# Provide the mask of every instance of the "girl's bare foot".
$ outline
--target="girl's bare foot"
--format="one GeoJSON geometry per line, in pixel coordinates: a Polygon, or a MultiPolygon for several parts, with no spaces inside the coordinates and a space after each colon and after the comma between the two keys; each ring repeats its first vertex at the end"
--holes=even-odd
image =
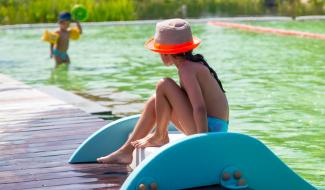
{"type": "Polygon", "coordinates": [[[146,136],[138,140],[132,141],[131,144],[133,147],[137,147],[138,145],[138,144],[142,143],[147,140],[153,137],[154,133],[151,133],[146,136]]]}
{"type": "Polygon", "coordinates": [[[104,157],[101,157],[97,159],[98,164],[99,163],[108,164],[122,164],[127,165],[131,164],[133,157],[132,158],[132,153],[121,151],[123,150],[118,150],[104,157]]]}
{"type": "Polygon", "coordinates": [[[149,134],[149,135],[139,140],[135,141],[131,143],[135,148],[155,147],[159,147],[168,143],[169,141],[169,139],[168,134],[164,135],[159,135],[155,133],[151,134],[149,134]]]}

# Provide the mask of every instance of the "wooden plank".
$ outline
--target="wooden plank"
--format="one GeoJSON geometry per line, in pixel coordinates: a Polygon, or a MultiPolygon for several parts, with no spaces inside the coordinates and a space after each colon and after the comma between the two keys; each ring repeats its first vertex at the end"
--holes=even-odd
{"type": "Polygon", "coordinates": [[[114,186],[107,184],[95,184],[88,183],[84,184],[74,184],[53,186],[44,188],[45,187],[39,188],[32,188],[29,190],[45,190],[43,189],[50,190],[66,190],[70,189],[83,190],[95,189],[97,190],[101,189],[102,190],[119,190],[120,188],[120,186],[114,186]]]}
{"type": "MultiPolygon", "coordinates": [[[[85,113],[78,109],[79,108],[72,107],[69,105],[63,105],[62,107],[58,107],[53,109],[53,108],[46,107],[42,107],[35,109],[30,109],[26,110],[24,109],[20,109],[16,110],[15,114],[24,114],[28,115],[33,114],[52,115],[55,113],[70,113],[85,113]]],[[[5,115],[8,111],[9,110],[4,110],[4,113],[0,113],[1,114],[5,115]]]]}
{"type": "MultiPolygon", "coordinates": [[[[53,130],[54,130],[57,132],[70,131],[74,129],[81,130],[81,134],[82,132],[82,130],[91,128],[93,129],[94,128],[99,129],[99,127],[93,127],[95,126],[88,124],[91,122],[93,122],[97,124],[105,124],[101,122],[97,122],[98,120],[91,119],[89,120],[80,120],[81,124],[79,125],[78,123],[74,123],[70,124],[73,126],[65,125],[67,124],[56,126],[58,125],[52,125],[41,127],[37,127],[36,129],[32,130],[11,131],[3,131],[1,135],[0,133],[0,138],[2,138],[4,136],[12,135],[12,134],[20,136],[25,136],[33,135],[42,134],[46,135],[46,132],[53,130]],[[68,126],[66,127],[61,127],[63,126],[68,126]]],[[[78,120],[77,117],[76,120],[78,120]]]]}
{"type": "MultiPolygon", "coordinates": [[[[72,177],[95,177],[99,175],[105,175],[105,173],[108,170],[98,171],[95,170],[91,173],[84,172],[68,171],[62,171],[54,173],[55,172],[48,173],[28,175],[24,176],[19,176],[7,178],[4,178],[0,179],[0,184],[6,184],[22,182],[35,181],[47,180],[52,179],[56,179],[72,177]]],[[[125,173],[119,173],[119,171],[123,169],[119,168],[118,167],[118,172],[110,174],[106,174],[107,175],[114,175],[118,176],[123,175],[128,175],[128,171],[123,172],[125,173]]]]}
{"type": "Polygon", "coordinates": [[[12,166],[29,165],[37,166],[36,163],[39,165],[46,163],[62,161],[61,162],[67,163],[68,158],[69,160],[70,155],[66,154],[62,155],[56,155],[49,157],[35,157],[30,158],[28,157],[22,157],[14,159],[10,159],[2,160],[0,162],[1,169],[4,166],[12,166]]]}
{"type": "Polygon", "coordinates": [[[81,125],[85,124],[89,124],[93,122],[97,122],[100,125],[101,122],[103,124],[100,126],[103,126],[107,124],[107,122],[98,121],[98,119],[80,120],[77,119],[79,118],[74,118],[76,119],[72,119],[69,121],[62,122],[56,121],[58,122],[43,124],[45,123],[34,123],[34,124],[26,122],[26,123],[15,124],[1,125],[0,128],[3,132],[5,128],[2,127],[4,127],[8,128],[15,127],[25,128],[30,127],[35,127],[35,130],[40,129],[43,127],[47,127],[51,126],[55,127],[56,126],[64,126],[71,125],[75,126],[79,124],[81,125]]]}
{"type": "MultiPolygon", "coordinates": [[[[26,143],[30,144],[44,142],[58,142],[64,140],[69,140],[84,139],[88,137],[90,135],[88,134],[76,134],[73,136],[60,136],[56,138],[46,139],[48,138],[39,138],[25,139],[20,139],[12,140],[11,144],[12,143],[17,144],[24,144],[22,143],[28,144],[26,143]]],[[[0,144],[4,144],[8,143],[6,141],[2,142],[0,140],[0,144]]]]}
{"type": "MultiPolygon", "coordinates": [[[[34,131],[47,130],[51,130],[65,128],[72,128],[89,126],[89,122],[93,121],[91,120],[82,121],[78,122],[78,119],[80,118],[75,118],[76,120],[76,122],[67,123],[59,124],[54,125],[52,124],[37,126],[33,125],[32,129],[29,125],[7,125],[7,126],[9,129],[2,130],[0,126],[0,132],[3,133],[12,133],[23,132],[34,131]]],[[[91,123],[94,125],[90,125],[99,129],[98,125],[99,126],[104,126],[108,123],[102,121],[94,120],[95,121],[91,123]]]]}
{"type": "Polygon", "coordinates": [[[11,124],[4,126],[0,126],[0,132],[5,135],[5,134],[14,133],[19,133],[24,134],[24,133],[40,131],[53,130],[67,129],[72,128],[76,129],[77,128],[81,128],[87,126],[94,126],[94,125],[90,125],[90,123],[94,123],[95,124],[96,128],[100,128],[97,126],[103,126],[107,124],[107,123],[102,121],[98,121],[98,119],[89,117],[77,117],[73,118],[70,118],[70,120],[63,121],[59,120],[52,122],[47,122],[39,123],[31,122],[23,124],[11,124]]]}
{"type": "MultiPolygon", "coordinates": [[[[38,169],[40,170],[43,169],[47,170],[49,168],[53,168],[62,166],[66,166],[67,168],[71,168],[70,164],[67,164],[67,159],[69,158],[69,154],[68,156],[56,157],[59,158],[63,158],[61,159],[52,161],[44,162],[38,162],[36,165],[34,161],[34,165],[28,164],[20,164],[16,165],[14,164],[6,166],[2,166],[0,170],[0,172],[10,172],[19,170],[38,169]]],[[[95,168],[100,167],[104,167],[100,165],[102,164],[91,164],[91,167],[95,168]]],[[[122,173],[122,171],[118,171],[121,173],[122,173]]],[[[124,171],[123,173],[125,173],[124,171]]],[[[109,167],[108,168],[109,170],[109,167]]]]}
{"type": "Polygon", "coordinates": [[[56,130],[52,132],[43,132],[45,133],[40,132],[36,132],[28,134],[23,134],[17,133],[14,135],[6,135],[2,136],[0,142],[3,141],[23,140],[29,141],[27,140],[31,139],[35,139],[36,140],[37,138],[50,139],[54,139],[58,137],[75,135],[82,134],[86,134],[90,135],[94,130],[94,128],[90,129],[86,128],[88,127],[82,127],[84,128],[77,129],[75,129],[79,131],[77,134],[75,130],[65,130],[63,134],[62,131],[58,130],[56,130]]]}
{"type": "Polygon", "coordinates": [[[61,89],[57,87],[53,86],[42,86],[37,89],[39,89],[43,92],[44,92],[61,100],[75,106],[88,113],[100,113],[107,112],[111,113],[111,111],[107,108],[99,105],[82,97],[69,92],[61,89]]]}
{"type": "MultiPolygon", "coordinates": [[[[108,176],[102,177],[104,176],[99,176],[97,177],[71,177],[65,178],[53,179],[37,181],[32,181],[16,183],[8,184],[1,184],[0,188],[4,189],[19,190],[24,189],[37,188],[52,187],[50,186],[65,185],[83,183],[92,183],[90,182],[97,183],[102,183],[106,180],[106,184],[110,184],[110,182],[112,182],[112,186],[118,186],[122,184],[116,184],[122,180],[116,179],[116,176],[108,176]]],[[[118,179],[121,176],[117,176],[118,179]]]]}
{"type": "MultiPolygon", "coordinates": [[[[80,143],[75,143],[77,144],[60,144],[52,146],[40,147],[32,148],[28,147],[17,149],[12,149],[2,150],[1,152],[1,156],[5,156],[21,154],[28,154],[45,152],[62,150],[73,149],[74,149],[79,146],[80,143]]],[[[1,160],[0,163],[2,162],[1,160]]]]}
{"type": "Polygon", "coordinates": [[[16,143],[18,144],[8,144],[10,143],[4,144],[0,144],[0,151],[2,152],[3,150],[10,149],[15,149],[26,148],[28,146],[30,148],[35,148],[39,147],[40,148],[50,146],[58,145],[58,146],[66,144],[78,144],[82,142],[84,140],[80,138],[81,139],[64,140],[57,142],[59,141],[48,142],[44,142],[29,144],[28,145],[24,144],[20,143],[22,144],[16,143]]]}
{"type": "Polygon", "coordinates": [[[67,171],[71,171],[85,173],[123,173],[125,174],[132,170],[129,169],[131,168],[122,165],[118,165],[98,164],[85,164],[71,165],[66,163],[56,167],[50,167],[42,169],[37,168],[30,168],[23,170],[14,170],[0,171],[0,181],[6,180],[6,177],[20,176],[22,180],[26,176],[30,175],[34,175],[51,174],[56,175],[56,173],[66,172],[67,171]]]}
{"type": "MultiPolygon", "coordinates": [[[[0,159],[9,160],[9,159],[26,158],[31,158],[42,157],[46,157],[58,155],[70,155],[75,151],[70,149],[69,149],[67,150],[62,150],[47,152],[42,152],[30,154],[26,153],[27,154],[18,154],[7,156],[1,156],[0,159]]],[[[5,168],[0,168],[0,171],[4,169],[5,168]]]]}
{"type": "Polygon", "coordinates": [[[16,121],[23,121],[32,117],[38,116],[42,116],[39,118],[44,119],[67,118],[72,117],[85,116],[84,112],[80,112],[76,110],[66,109],[68,110],[62,109],[64,110],[53,110],[46,112],[45,111],[39,112],[34,114],[29,112],[27,114],[16,112],[15,111],[15,116],[11,115],[12,116],[4,115],[4,114],[2,115],[6,117],[2,119],[1,122],[9,122],[13,120],[16,121]]]}

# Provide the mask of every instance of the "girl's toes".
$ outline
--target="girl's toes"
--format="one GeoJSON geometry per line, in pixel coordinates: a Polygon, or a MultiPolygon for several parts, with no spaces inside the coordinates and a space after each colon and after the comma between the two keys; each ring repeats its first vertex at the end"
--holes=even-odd
{"type": "Polygon", "coordinates": [[[144,148],[144,147],[146,143],[147,142],[143,142],[139,144],[138,147],[139,148],[144,148]]]}
{"type": "Polygon", "coordinates": [[[133,146],[137,144],[138,144],[139,140],[137,140],[132,142],[131,143],[132,147],[133,146]]]}
{"type": "Polygon", "coordinates": [[[136,148],[141,148],[143,145],[144,141],[139,141],[141,142],[137,143],[136,148]]]}
{"type": "Polygon", "coordinates": [[[99,163],[103,163],[102,162],[101,158],[97,158],[97,162],[99,163]]]}
{"type": "Polygon", "coordinates": [[[135,148],[139,148],[139,143],[138,143],[134,145],[135,148]]]}
{"type": "Polygon", "coordinates": [[[132,144],[131,145],[134,147],[136,147],[139,143],[139,141],[134,141],[130,143],[132,144]]]}

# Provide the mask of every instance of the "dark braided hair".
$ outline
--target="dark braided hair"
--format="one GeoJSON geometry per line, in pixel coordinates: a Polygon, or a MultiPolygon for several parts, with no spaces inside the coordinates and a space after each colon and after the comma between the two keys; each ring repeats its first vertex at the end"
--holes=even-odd
{"type": "Polygon", "coordinates": [[[221,82],[218,77],[216,72],[211,68],[205,60],[203,56],[204,55],[198,54],[193,55],[191,50],[187,52],[178,54],[176,56],[182,57],[187,60],[195,62],[203,63],[203,65],[204,65],[208,68],[210,72],[216,80],[220,87],[223,92],[225,93],[225,90],[224,90],[221,82]]]}

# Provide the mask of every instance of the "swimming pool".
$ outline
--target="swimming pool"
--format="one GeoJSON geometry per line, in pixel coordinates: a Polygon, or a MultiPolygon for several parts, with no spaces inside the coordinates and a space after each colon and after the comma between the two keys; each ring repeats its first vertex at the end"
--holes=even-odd
{"type": "MultiPolygon", "coordinates": [[[[230,126],[230,131],[245,133],[258,138],[266,144],[282,159],[292,168],[311,183],[318,186],[325,186],[325,143],[324,139],[325,133],[325,53],[325,41],[318,40],[250,33],[229,29],[224,29],[203,24],[193,25],[193,32],[201,38],[203,42],[196,52],[204,54],[208,62],[217,72],[224,85],[229,100],[231,113],[230,126]]],[[[140,111],[146,98],[154,92],[155,84],[162,77],[176,77],[177,73],[173,67],[164,67],[159,60],[159,56],[148,51],[143,48],[144,41],[154,33],[154,26],[144,25],[137,26],[93,27],[84,28],[84,35],[81,40],[71,43],[69,52],[72,62],[68,75],[62,79],[50,74],[54,64],[49,57],[49,48],[47,44],[40,41],[41,29],[0,31],[0,72],[7,74],[34,86],[53,84],[81,95],[113,109],[117,115],[122,116],[131,115],[140,111]]],[[[312,32],[325,33],[325,23],[318,21],[302,22],[278,22],[250,23],[256,25],[293,29],[312,32]]]]}

